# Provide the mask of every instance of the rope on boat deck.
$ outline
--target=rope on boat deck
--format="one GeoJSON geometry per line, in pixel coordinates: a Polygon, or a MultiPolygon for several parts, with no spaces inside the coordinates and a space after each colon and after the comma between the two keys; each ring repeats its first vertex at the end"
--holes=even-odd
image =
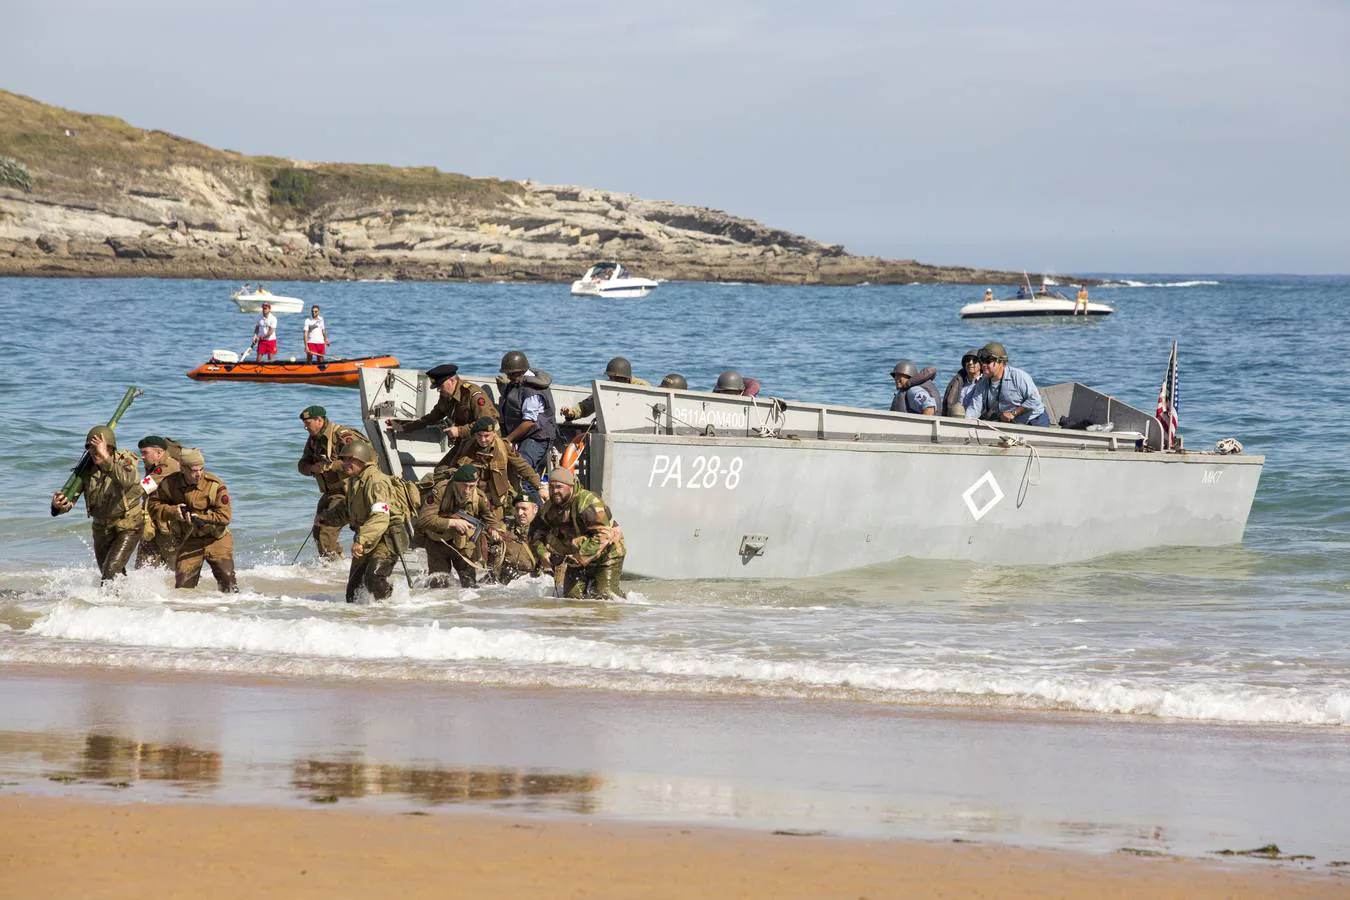
{"type": "Polygon", "coordinates": [[[1020,481],[1016,497],[1016,507],[1020,509],[1024,501],[1030,486],[1039,486],[1042,471],[1038,448],[1027,440],[1025,436],[1008,433],[1001,430],[989,420],[977,420],[978,425],[988,428],[998,436],[1000,448],[1026,447],[1029,451],[1027,463],[1020,481]],[[1035,479],[1031,477],[1033,462],[1036,469],[1035,479]]]}

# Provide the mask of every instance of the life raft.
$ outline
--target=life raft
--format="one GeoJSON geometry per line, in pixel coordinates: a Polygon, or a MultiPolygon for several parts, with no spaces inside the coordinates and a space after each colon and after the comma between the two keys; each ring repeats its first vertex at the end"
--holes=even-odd
{"type": "Polygon", "coordinates": [[[215,357],[186,373],[187,377],[199,381],[231,381],[277,383],[293,383],[358,388],[360,370],[368,368],[398,368],[398,358],[387,355],[347,359],[328,359],[323,362],[271,361],[267,362],[245,362],[223,361],[215,357]]]}

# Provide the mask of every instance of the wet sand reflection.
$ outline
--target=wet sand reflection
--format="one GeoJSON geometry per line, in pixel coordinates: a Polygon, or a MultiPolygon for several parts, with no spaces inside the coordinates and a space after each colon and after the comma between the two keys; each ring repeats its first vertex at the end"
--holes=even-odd
{"type": "Polygon", "coordinates": [[[163,781],[189,792],[214,789],[221,783],[223,760],[221,753],[196,748],[185,744],[161,744],[138,741],[92,732],[82,737],[37,732],[0,732],[0,757],[37,756],[43,765],[46,779],[62,783],[85,782],[111,783],[120,787],[138,781],[163,781]]]}
{"type": "Polygon", "coordinates": [[[432,767],[423,768],[363,762],[359,759],[341,760],[304,759],[296,761],[291,782],[298,795],[315,803],[389,795],[402,795],[433,805],[508,801],[513,808],[587,814],[597,812],[595,793],[604,781],[596,775],[502,768],[467,769],[432,767]]]}

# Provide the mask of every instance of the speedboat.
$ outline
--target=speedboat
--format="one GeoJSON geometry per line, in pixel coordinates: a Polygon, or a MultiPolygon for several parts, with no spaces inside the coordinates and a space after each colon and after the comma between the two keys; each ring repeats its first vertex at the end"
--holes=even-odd
{"type": "Polygon", "coordinates": [[[962,306],[959,317],[975,319],[1019,317],[1088,317],[1109,315],[1115,311],[1109,304],[1088,301],[1085,305],[1055,289],[1054,281],[1044,280],[1039,288],[1033,289],[1028,278],[1019,288],[1016,297],[994,299],[991,292],[987,292],[984,300],[962,306]]]}
{"type": "Polygon", "coordinates": [[[572,296],[596,296],[620,298],[640,298],[645,297],[658,287],[659,283],[654,280],[632,276],[623,266],[616,262],[608,261],[598,263],[590,267],[582,278],[572,283],[571,292],[572,296]]]}
{"type": "Polygon", "coordinates": [[[304,300],[297,298],[275,295],[264,288],[247,284],[230,295],[242,313],[259,313],[264,302],[270,303],[274,313],[298,313],[304,310],[304,300]]]}
{"type": "Polygon", "coordinates": [[[362,369],[393,369],[399,366],[398,359],[389,355],[347,359],[326,359],[322,362],[278,361],[248,362],[232,351],[218,349],[213,352],[210,360],[186,373],[189,378],[199,381],[239,381],[273,383],[296,383],[326,386],[357,387],[362,369]]]}

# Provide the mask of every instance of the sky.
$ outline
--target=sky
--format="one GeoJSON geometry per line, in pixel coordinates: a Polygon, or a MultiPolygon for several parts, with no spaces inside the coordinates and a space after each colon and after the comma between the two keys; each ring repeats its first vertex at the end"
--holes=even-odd
{"type": "Polygon", "coordinates": [[[104,113],[240,152],[316,160],[428,165],[467,174],[587,186],[720,209],[861,253],[933,263],[1068,273],[1350,273],[1350,5],[1346,0],[829,0],[683,0],[677,3],[414,0],[188,3],[157,0],[7,0],[0,87],[82,112],[104,113]]]}

